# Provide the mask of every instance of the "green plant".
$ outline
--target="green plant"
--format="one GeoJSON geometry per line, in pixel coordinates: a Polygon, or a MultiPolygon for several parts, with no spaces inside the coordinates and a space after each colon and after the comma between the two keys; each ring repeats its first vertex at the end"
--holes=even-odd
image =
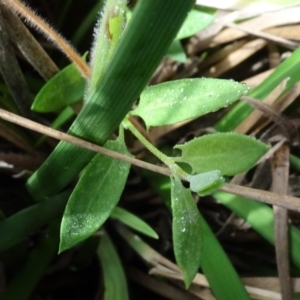
{"type": "MultiPolygon", "coordinates": [[[[55,232],[58,222],[52,219],[63,214],[61,209],[69,198],[61,220],[59,252],[64,251],[91,237],[105,222],[109,217],[116,218],[125,224],[153,238],[157,238],[156,233],[139,219],[117,206],[128,177],[130,162],[137,163],[128,151],[124,139],[124,129],[128,130],[151,152],[169,168],[162,171],[170,177],[170,192],[173,221],[173,241],[176,260],[183,273],[185,286],[189,287],[200,267],[207,277],[218,299],[249,299],[247,294],[234,269],[196,206],[192,192],[204,196],[222,187],[225,181],[224,176],[232,176],[250,169],[268,149],[267,145],[244,135],[229,133],[218,133],[203,136],[173,148],[181,150],[181,156],[172,157],[164,154],[151,144],[137,129],[131,121],[135,115],[143,119],[147,128],[172,124],[201,116],[229,105],[248,92],[248,87],[235,81],[216,79],[186,79],[145,87],[155,69],[172,42],[193,34],[189,32],[175,37],[194,1],[139,1],[129,24],[125,26],[126,0],[108,1],[103,12],[102,20],[97,26],[95,41],[91,55],[90,70],[82,59],[77,55],[55,34],[50,34],[44,23],[32,14],[30,22],[47,32],[48,37],[58,43],[74,63],[49,80],[35,99],[31,109],[40,112],[60,112],[55,123],[61,124],[74,115],[69,106],[78,103],[84,95],[82,109],[68,131],[69,136],[73,136],[109,149],[111,157],[82,148],[70,137],[71,143],[61,141],[44,163],[28,180],[27,187],[30,194],[39,203],[11,219],[3,220],[0,224],[0,233],[7,229],[15,233],[13,241],[1,241],[0,249],[6,249],[16,244],[31,230],[49,223],[49,232],[55,232]],[[22,220],[34,217],[36,223],[28,225],[18,236],[20,229],[10,224],[21,224],[22,220]],[[62,192],[79,173],[81,177],[72,191],[62,192]],[[112,141],[108,139],[119,129],[118,138],[112,141]],[[181,164],[188,164],[192,172],[186,172],[181,164]],[[210,254],[214,249],[219,260],[214,260],[210,254]],[[139,97],[137,108],[130,109],[139,97]],[[226,279],[220,284],[219,278],[222,274],[226,279]],[[49,208],[46,220],[44,214],[45,207],[49,208]],[[189,189],[185,188],[183,181],[189,182],[189,189]],[[239,156],[239,164],[234,163],[239,156]],[[61,205],[54,205],[58,200],[61,205]]],[[[106,288],[111,285],[110,271],[126,286],[118,296],[106,294],[104,299],[126,299],[127,288],[119,259],[107,232],[104,232],[97,253],[105,263],[110,252],[115,266],[112,271],[109,264],[103,264],[106,288]]],[[[8,291],[4,299],[12,299],[12,289],[29,273],[29,267],[25,266],[24,271],[8,291]]],[[[57,241],[54,237],[46,256],[45,265],[51,257],[57,241]]],[[[6,0],[3,2],[22,14],[24,8],[6,0]]],[[[152,166],[152,170],[160,172],[158,167],[152,166]]],[[[24,14],[27,18],[29,11],[26,7],[24,14]]]]}

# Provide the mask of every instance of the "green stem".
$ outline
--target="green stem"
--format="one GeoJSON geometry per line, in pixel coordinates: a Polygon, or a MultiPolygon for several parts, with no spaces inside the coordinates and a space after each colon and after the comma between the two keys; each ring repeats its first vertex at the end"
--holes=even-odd
{"type": "Polygon", "coordinates": [[[122,124],[126,129],[130,130],[135,137],[154,155],[164,163],[164,164],[168,166],[171,171],[172,175],[176,176],[180,176],[179,177],[187,180],[189,176],[190,175],[183,170],[175,163],[174,159],[167,156],[150,143],[135,127],[130,121],[128,118],[125,118],[122,124]]]}

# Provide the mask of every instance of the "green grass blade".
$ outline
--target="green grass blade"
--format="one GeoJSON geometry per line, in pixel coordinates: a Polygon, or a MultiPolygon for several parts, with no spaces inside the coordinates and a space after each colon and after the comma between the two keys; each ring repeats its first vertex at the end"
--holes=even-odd
{"type": "MultiPolygon", "coordinates": [[[[139,1],[132,18],[124,32],[108,67],[107,72],[92,97],[88,100],[69,131],[72,134],[103,145],[124,118],[140,94],[171,43],[193,4],[194,0],[168,0],[164,1],[158,0],[139,1]]],[[[94,157],[94,153],[66,143],[61,142],[46,161],[29,179],[27,183],[28,189],[35,199],[40,200],[55,194],[68,184],[84,167],[94,157]]]]}
{"type": "Polygon", "coordinates": [[[23,210],[15,214],[10,217],[5,219],[0,222],[0,252],[6,250],[20,242],[27,237],[27,235],[31,233],[35,230],[47,224],[53,219],[62,215],[70,193],[71,192],[67,191],[42,203],[37,204],[23,210]]]}
{"type": "Polygon", "coordinates": [[[152,238],[157,239],[159,238],[156,232],[146,223],[135,215],[122,208],[118,207],[115,207],[112,212],[110,217],[118,220],[129,227],[152,238]]]}
{"type": "Polygon", "coordinates": [[[204,219],[200,213],[201,220],[201,224],[203,239],[203,247],[202,254],[201,267],[209,283],[214,294],[218,300],[238,299],[241,300],[250,298],[245,289],[241,281],[231,263],[226,254],[213,233],[204,219]]]}
{"type": "Polygon", "coordinates": [[[104,296],[104,300],[127,300],[129,299],[126,279],[120,259],[118,255],[112,242],[107,233],[103,233],[105,234],[101,238],[100,245],[97,252],[100,259],[104,278],[104,283],[105,289],[104,296]]]}
{"type": "Polygon", "coordinates": [[[24,300],[29,299],[29,297],[38,282],[43,275],[47,266],[48,266],[55,255],[57,251],[59,234],[59,227],[57,223],[49,225],[47,232],[41,239],[38,245],[30,254],[24,266],[12,281],[9,285],[3,296],[0,298],[3,300],[24,300]]]}
{"type": "MultiPolygon", "coordinates": [[[[251,200],[222,192],[217,192],[213,194],[216,199],[226,206],[236,214],[248,222],[252,227],[255,230],[261,235],[269,242],[274,245],[274,217],[273,210],[269,206],[262,203],[251,200]]],[[[292,262],[300,269],[300,230],[294,226],[290,226],[290,253],[292,262]]]]}
{"type": "MultiPolygon", "coordinates": [[[[263,100],[267,96],[284,80],[289,78],[286,85],[285,92],[291,89],[296,82],[300,80],[300,74],[299,70],[300,66],[300,48],[298,48],[291,56],[281,63],[271,75],[252,91],[249,94],[249,96],[258,99],[263,100]]],[[[243,102],[240,102],[231,109],[214,127],[219,131],[231,131],[235,129],[253,110],[253,108],[243,102]]]]}

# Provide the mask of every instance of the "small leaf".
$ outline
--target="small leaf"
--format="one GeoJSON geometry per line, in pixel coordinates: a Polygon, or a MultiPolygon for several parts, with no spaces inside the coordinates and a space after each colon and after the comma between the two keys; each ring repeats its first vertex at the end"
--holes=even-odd
{"type": "Polygon", "coordinates": [[[185,285],[188,288],[197,273],[200,265],[202,240],[201,223],[200,215],[194,200],[191,194],[190,190],[184,188],[180,180],[176,177],[171,179],[171,196],[172,206],[173,222],[172,226],[174,250],[177,263],[183,272],[185,285]]]}
{"type": "Polygon", "coordinates": [[[77,68],[74,63],[66,67],[47,82],[40,91],[35,98],[33,103],[31,109],[37,112],[45,113],[58,111],[69,105],[73,104],[79,101],[83,98],[85,89],[86,82],[77,68]]]}
{"type": "Polygon", "coordinates": [[[185,53],[184,49],[179,40],[174,40],[171,44],[166,54],[167,57],[172,59],[173,60],[180,62],[185,63],[187,59],[186,53],[185,53]]]}
{"type": "Polygon", "coordinates": [[[221,175],[221,171],[217,170],[207,172],[189,176],[188,179],[190,183],[190,189],[194,192],[201,196],[205,196],[210,194],[218,188],[224,184],[224,179],[221,175]]]}
{"type": "Polygon", "coordinates": [[[115,248],[110,238],[107,233],[105,233],[101,238],[100,244],[97,253],[100,259],[101,263],[102,271],[104,282],[105,289],[104,294],[104,300],[129,300],[126,278],[122,265],[121,261],[115,248]]]}
{"type": "Polygon", "coordinates": [[[119,207],[115,207],[112,212],[110,217],[113,218],[117,219],[123,223],[137,231],[142,233],[152,238],[157,239],[158,239],[158,236],[156,232],[146,223],[135,215],[131,213],[126,210],[119,207]]]}
{"type": "Polygon", "coordinates": [[[192,168],[193,174],[198,173],[207,172],[213,170],[220,170],[222,175],[234,175],[248,170],[253,167],[258,160],[264,155],[269,148],[268,146],[253,138],[245,135],[232,133],[216,133],[196,138],[182,145],[176,145],[174,148],[182,150],[182,156],[178,158],[173,158],[178,162],[188,163],[192,168]]]}
{"type": "Polygon", "coordinates": [[[178,40],[189,37],[199,32],[205,28],[213,22],[214,18],[212,15],[207,13],[196,10],[191,10],[183,24],[177,35],[175,39],[178,40]]]}
{"type": "MultiPolygon", "coordinates": [[[[130,164],[105,156],[101,154],[97,154],[85,169],[80,179],[69,200],[62,220],[61,229],[61,233],[60,252],[72,247],[90,236],[99,229],[99,228],[106,220],[110,216],[111,212],[119,200],[125,185],[130,168],[130,164]]],[[[109,141],[105,144],[107,148],[127,155],[129,154],[123,141],[120,138],[115,141],[109,141]]]]}
{"type": "Polygon", "coordinates": [[[159,126],[172,124],[189,119],[198,117],[217,110],[221,108],[229,105],[248,92],[248,87],[244,85],[231,80],[227,80],[207,78],[185,79],[167,82],[146,88],[141,95],[138,108],[132,111],[132,115],[139,115],[145,122],[148,129],[151,126],[159,126]]]}

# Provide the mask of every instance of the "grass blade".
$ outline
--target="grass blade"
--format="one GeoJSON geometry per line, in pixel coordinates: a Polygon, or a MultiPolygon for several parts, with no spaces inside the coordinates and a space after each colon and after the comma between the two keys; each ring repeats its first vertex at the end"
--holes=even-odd
{"type": "MultiPolygon", "coordinates": [[[[154,0],[150,1],[140,1],[137,6],[130,22],[124,32],[103,78],[96,90],[84,107],[70,129],[69,133],[103,145],[124,118],[140,94],[171,43],[193,4],[193,0],[178,1],[170,0],[154,0]]],[[[42,200],[49,196],[54,195],[69,183],[85,166],[91,160],[95,154],[90,151],[83,150],[78,147],[61,142],[46,161],[29,179],[27,183],[28,190],[36,200],[42,200]]]]}

